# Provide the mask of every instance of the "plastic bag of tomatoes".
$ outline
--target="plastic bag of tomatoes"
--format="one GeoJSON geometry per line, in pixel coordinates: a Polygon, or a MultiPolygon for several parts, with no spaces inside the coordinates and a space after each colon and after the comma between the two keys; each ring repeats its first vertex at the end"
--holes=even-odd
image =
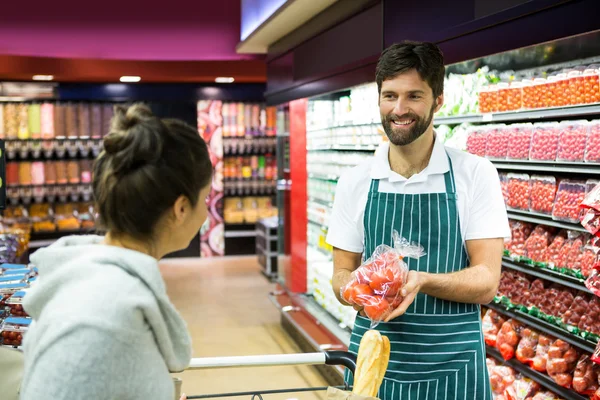
{"type": "Polygon", "coordinates": [[[379,245],[369,259],[353,272],[350,282],[341,288],[341,296],[348,304],[362,306],[365,313],[371,321],[371,330],[382,321],[396,308],[400,305],[403,299],[400,292],[407,279],[409,269],[403,258],[408,257],[416,259],[426,254],[423,247],[415,243],[411,243],[399,236],[398,232],[394,231],[393,236],[394,247],[386,245],[379,245]]]}
{"type": "Polygon", "coordinates": [[[579,217],[581,223],[585,229],[593,235],[600,237],[600,184],[588,191],[580,206],[581,210],[579,217]]]}

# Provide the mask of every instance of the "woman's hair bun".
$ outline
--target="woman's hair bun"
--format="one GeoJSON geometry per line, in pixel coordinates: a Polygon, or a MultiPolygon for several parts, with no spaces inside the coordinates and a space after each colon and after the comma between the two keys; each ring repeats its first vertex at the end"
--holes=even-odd
{"type": "Polygon", "coordinates": [[[168,135],[168,131],[160,119],[153,114],[148,106],[141,104],[135,104],[128,108],[118,105],[114,107],[114,114],[111,124],[111,130],[104,140],[104,147],[106,154],[111,158],[114,172],[118,175],[125,174],[145,165],[158,162],[162,154],[164,138],[168,135]]]}

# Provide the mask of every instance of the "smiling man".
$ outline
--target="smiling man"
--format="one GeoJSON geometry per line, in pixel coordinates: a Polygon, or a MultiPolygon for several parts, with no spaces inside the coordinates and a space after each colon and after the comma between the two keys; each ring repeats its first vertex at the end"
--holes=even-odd
{"type": "MultiPolygon", "coordinates": [[[[403,42],[390,47],[382,53],[376,71],[381,119],[389,141],[369,160],[344,174],[338,183],[327,241],[334,247],[333,289],[342,303],[340,288],[350,281],[352,272],[381,244],[392,245],[393,232],[424,247],[427,254],[418,260],[406,259],[410,271],[403,292],[404,300],[377,329],[390,338],[391,360],[379,395],[380,399],[465,399],[490,400],[492,395],[486,367],[484,342],[481,328],[480,305],[489,303],[495,295],[500,276],[503,239],[511,236],[497,172],[489,161],[445,146],[433,129],[433,116],[443,105],[444,61],[440,49],[432,43],[403,42]]],[[[349,351],[357,353],[360,340],[371,324],[359,307],[349,351]]]]}

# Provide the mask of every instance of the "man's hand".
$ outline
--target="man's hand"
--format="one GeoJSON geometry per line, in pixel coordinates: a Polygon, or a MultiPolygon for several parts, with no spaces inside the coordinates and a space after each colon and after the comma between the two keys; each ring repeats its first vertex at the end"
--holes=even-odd
{"type": "Polygon", "coordinates": [[[388,322],[404,314],[408,308],[413,302],[416,296],[419,292],[424,282],[424,277],[425,275],[419,272],[410,270],[408,274],[407,281],[402,290],[400,294],[403,298],[403,300],[399,306],[386,318],[384,322],[388,322]]]}

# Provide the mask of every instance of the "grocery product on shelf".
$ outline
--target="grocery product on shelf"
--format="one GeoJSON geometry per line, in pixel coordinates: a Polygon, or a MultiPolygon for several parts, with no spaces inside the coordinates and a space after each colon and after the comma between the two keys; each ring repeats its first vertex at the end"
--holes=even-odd
{"type": "Polygon", "coordinates": [[[575,370],[572,384],[575,391],[581,394],[588,395],[593,395],[600,387],[600,382],[599,378],[600,370],[600,364],[597,364],[592,361],[589,356],[584,354],[582,355],[577,364],[575,370]]]}
{"type": "Polygon", "coordinates": [[[589,127],[588,121],[564,121],[560,123],[559,130],[559,135],[557,159],[559,161],[584,161],[587,140],[589,127]]]}
{"type": "Polygon", "coordinates": [[[26,290],[22,290],[15,293],[8,298],[5,303],[8,311],[8,315],[15,317],[28,317],[28,314],[24,311],[22,303],[24,298],[26,294],[26,290]]]}
{"type": "Polygon", "coordinates": [[[31,318],[11,317],[7,317],[4,321],[0,326],[0,338],[1,344],[5,346],[18,347],[22,345],[24,335],[25,335],[31,323],[31,318]]]}
{"type": "Polygon", "coordinates": [[[495,395],[503,395],[506,389],[513,384],[513,383],[517,378],[517,374],[515,370],[507,366],[499,365],[493,360],[488,358],[486,362],[490,378],[491,387],[492,391],[495,395]]]}
{"type": "Polygon", "coordinates": [[[542,225],[537,225],[529,237],[525,240],[525,257],[535,263],[545,263],[545,254],[552,241],[555,230],[551,227],[547,227],[542,225]]]}
{"type": "Polygon", "coordinates": [[[502,160],[507,158],[508,152],[509,135],[504,124],[498,125],[492,125],[488,126],[487,134],[486,157],[492,159],[502,160]]]}
{"type": "Polygon", "coordinates": [[[511,229],[511,239],[505,243],[505,248],[508,252],[511,257],[519,257],[525,255],[525,241],[529,236],[535,227],[529,223],[519,221],[509,220],[509,224],[511,229]]]}
{"type": "Polygon", "coordinates": [[[531,147],[531,143],[533,135],[533,125],[529,123],[525,124],[513,124],[505,126],[508,134],[508,149],[507,158],[513,160],[527,160],[529,157],[531,147]]]}
{"type": "Polygon", "coordinates": [[[538,124],[534,124],[534,130],[531,143],[531,148],[529,157],[531,160],[548,161],[552,161],[556,160],[558,150],[559,134],[559,123],[540,123],[538,124]]]}
{"type": "Polygon", "coordinates": [[[488,136],[488,128],[485,126],[471,126],[467,131],[467,137],[466,148],[469,153],[477,155],[481,157],[485,157],[486,153],[488,136]]]}
{"type": "Polygon", "coordinates": [[[485,343],[490,346],[495,347],[496,345],[498,332],[499,332],[502,326],[506,321],[504,317],[493,310],[488,309],[482,320],[482,329],[484,336],[485,343]]]}
{"type": "Polygon", "coordinates": [[[595,120],[590,122],[589,127],[589,131],[588,140],[586,145],[585,158],[585,162],[598,163],[600,162],[600,120],[595,120]]]}
{"type": "Polygon", "coordinates": [[[570,388],[572,384],[574,371],[580,356],[579,352],[572,346],[568,343],[558,338],[550,347],[548,351],[547,372],[550,377],[559,385],[565,387],[570,388]]]}
{"type": "Polygon", "coordinates": [[[496,347],[506,361],[514,357],[520,338],[521,331],[524,329],[524,325],[516,320],[508,319],[502,326],[497,336],[496,347]]]}
{"type": "Polygon", "coordinates": [[[514,209],[525,210],[530,210],[531,186],[530,176],[527,174],[511,174],[513,173],[507,175],[508,183],[508,197],[507,206],[514,209]]]}
{"type": "Polygon", "coordinates": [[[556,178],[552,176],[531,175],[531,194],[530,211],[550,215],[552,214],[553,207],[556,194],[557,186],[556,178]]]}
{"type": "Polygon", "coordinates": [[[554,219],[562,221],[577,223],[579,220],[579,207],[585,197],[586,191],[586,185],[584,181],[566,180],[562,180],[559,184],[553,209],[552,215],[554,219]]]}
{"type": "Polygon", "coordinates": [[[543,334],[538,335],[538,341],[536,347],[536,352],[534,357],[532,361],[532,368],[539,372],[546,372],[548,356],[548,353],[550,346],[554,340],[554,339],[543,334]]]}
{"type": "Polygon", "coordinates": [[[498,87],[495,85],[489,85],[481,88],[479,94],[479,112],[483,114],[487,113],[498,112],[498,87]]]}

